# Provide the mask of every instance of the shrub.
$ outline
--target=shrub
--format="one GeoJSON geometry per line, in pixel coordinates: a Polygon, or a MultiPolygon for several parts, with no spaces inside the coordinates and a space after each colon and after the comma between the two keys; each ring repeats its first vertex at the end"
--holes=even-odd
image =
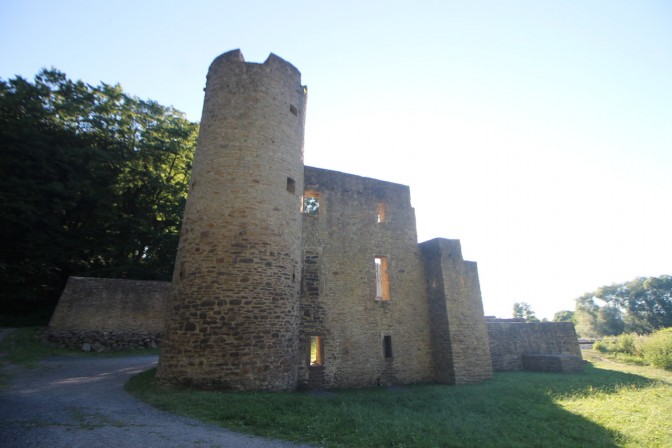
{"type": "Polygon", "coordinates": [[[610,336],[604,337],[600,340],[595,342],[593,346],[594,349],[603,353],[620,354],[624,354],[634,356],[641,356],[641,351],[642,337],[634,333],[632,334],[622,334],[618,336],[610,336]]]}
{"type": "Polygon", "coordinates": [[[654,333],[647,337],[642,345],[642,353],[645,360],[650,364],[657,367],[672,371],[672,328],[667,328],[654,333]]]}

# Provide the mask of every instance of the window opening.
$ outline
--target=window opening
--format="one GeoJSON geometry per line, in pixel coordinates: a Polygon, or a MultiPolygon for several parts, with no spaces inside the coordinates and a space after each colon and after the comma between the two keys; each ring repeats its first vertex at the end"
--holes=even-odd
{"type": "Polygon", "coordinates": [[[380,223],[385,222],[385,204],[381,202],[380,201],[377,205],[377,223],[380,223]]]}
{"type": "Polygon", "coordinates": [[[388,261],[387,257],[375,257],[376,290],[376,300],[385,301],[390,300],[389,280],[388,261]]]}
{"type": "Polygon", "coordinates": [[[391,358],[393,357],[392,352],[392,347],[391,336],[387,335],[386,334],[383,338],[383,343],[384,357],[387,358],[391,358]]]}
{"type": "Polygon", "coordinates": [[[319,192],[310,190],[304,192],[302,207],[302,213],[312,215],[317,215],[319,211],[320,203],[320,196],[319,192]]]}
{"type": "Polygon", "coordinates": [[[322,336],[310,336],[310,366],[319,366],[323,365],[323,357],[322,336]]]}
{"type": "Polygon", "coordinates": [[[291,193],[295,193],[295,181],[293,178],[289,177],[287,177],[287,191],[291,193]]]}

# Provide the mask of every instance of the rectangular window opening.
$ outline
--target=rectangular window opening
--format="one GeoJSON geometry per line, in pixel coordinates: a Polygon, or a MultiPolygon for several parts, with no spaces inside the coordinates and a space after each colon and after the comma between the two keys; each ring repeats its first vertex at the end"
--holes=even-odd
{"type": "Polygon", "coordinates": [[[318,215],[320,204],[320,193],[316,191],[312,190],[306,190],[304,194],[302,202],[302,213],[312,215],[318,215]]]}
{"type": "Polygon", "coordinates": [[[322,336],[310,336],[310,366],[323,366],[323,355],[322,336]]]}
{"type": "Polygon", "coordinates": [[[377,223],[381,223],[385,222],[385,205],[382,201],[377,204],[377,223]]]}
{"type": "Polygon", "coordinates": [[[287,177],[287,191],[291,193],[295,193],[295,181],[293,178],[289,177],[287,177]]]}
{"type": "Polygon", "coordinates": [[[376,290],[376,300],[382,301],[386,301],[390,300],[389,277],[388,261],[387,257],[375,257],[376,290]]]}
{"type": "Polygon", "coordinates": [[[392,347],[391,336],[387,335],[386,334],[383,338],[383,345],[384,357],[387,358],[391,358],[393,357],[392,352],[392,347]]]}

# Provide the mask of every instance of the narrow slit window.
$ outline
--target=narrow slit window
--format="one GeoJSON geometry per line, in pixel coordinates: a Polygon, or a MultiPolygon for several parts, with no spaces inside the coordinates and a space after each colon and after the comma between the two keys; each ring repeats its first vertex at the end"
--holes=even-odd
{"type": "Polygon", "coordinates": [[[375,257],[374,263],[375,261],[376,300],[382,301],[386,301],[390,300],[389,279],[388,261],[387,257],[375,257]]]}
{"type": "Polygon", "coordinates": [[[384,357],[387,358],[391,358],[393,357],[392,352],[392,343],[391,336],[387,335],[386,334],[383,338],[383,347],[384,357]]]}
{"type": "Polygon", "coordinates": [[[377,204],[377,223],[381,223],[385,222],[385,205],[382,201],[377,204]]]}
{"type": "Polygon", "coordinates": [[[291,193],[295,193],[295,181],[293,178],[289,177],[287,177],[287,191],[291,193]]]}
{"type": "Polygon", "coordinates": [[[310,336],[310,366],[323,366],[323,355],[322,336],[310,336]]]}
{"type": "Polygon", "coordinates": [[[320,206],[320,195],[318,191],[309,190],[304,192],[302,204],[302,212],[305,214],[314,215],[318,215],[319,210],[320,206]]]}

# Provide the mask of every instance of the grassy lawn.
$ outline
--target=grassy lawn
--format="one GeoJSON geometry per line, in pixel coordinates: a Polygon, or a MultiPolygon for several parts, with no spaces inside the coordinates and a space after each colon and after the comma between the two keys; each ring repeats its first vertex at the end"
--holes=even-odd
{"type": "Polygon", "coordinates": [[[589,354],[591,361],[583,374],[574,375],[522,372],[498,373],[492,381],[477,385],[452,386],[434,385],[335,391],[316,393],[242,393],[208,392],[163,388],[153,383],[154,371],[145,372],[131,379],[126,388],[145,401],[161,409],[211,422],[237,431],[329,447],[611,447],[672,447],[672,372],[638,366],[624,365],[600,359],[594,354],[589,354]]]}
{"type": "MultiPolygon", "coordinates": [[[[132,377],[126,388],[145,401],[161,409],[211,422],[237,431],[328,447],[612,447],[672,447],[672,372],[643,366],[626,364],[603,358],[598,352],[588,351],[583,354],[590,361],[584,374],[570,375],[523,372],[498,373],[493,380],[482,384],[457,386],[430,385],[321,392],[279,393],[244,393],[204,392],[160,387],[153,382],[154,370],[132,377]]],[[[4,361],[29,366],[49,355],[98,356],[105,355],[58,349],[44,345],[35,338],[36,328],[15,330],[0,343],[0,352],[4,354],[4,361]]],[[[144,350],[113,354],[151,353],[144,350]]]]}

